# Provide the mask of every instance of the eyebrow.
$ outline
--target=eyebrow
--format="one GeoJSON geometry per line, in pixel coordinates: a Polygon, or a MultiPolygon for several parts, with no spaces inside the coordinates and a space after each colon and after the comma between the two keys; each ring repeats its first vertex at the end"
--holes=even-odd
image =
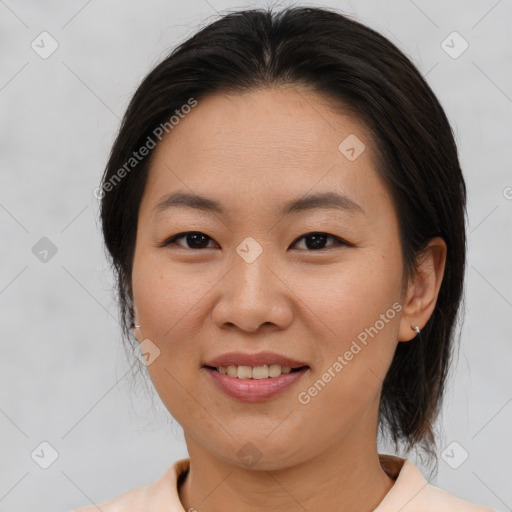
{"type": "MultiPolygon", "coordinates": [[[[309,195],[289,201],[283,206],[279,212],[280,216],[286,216],[316,209],[335,209],[353,212],[365,213],[363,208],[356,202],[347,196],[331,191],[309,194],[309,195]]],[[[170,208],[179,207],[187,207],[206,212],[216,213],[222,215],[227,212],[220,202],[213,199],[198,195],[182,192],[175,192],[165,196],[153,209],[153,216],[170,208]]]]}

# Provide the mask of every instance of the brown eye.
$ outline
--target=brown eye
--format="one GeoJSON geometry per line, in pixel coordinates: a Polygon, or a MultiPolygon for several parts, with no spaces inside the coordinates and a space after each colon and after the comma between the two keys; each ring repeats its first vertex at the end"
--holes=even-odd
{"type": "Polygon", "coordinates": [[[294,243],[294,245],[299,241],[303,239],[306,241],[305,245],[307,249],[311,250],[316,251],[331,247],[335,245],[351,245],[336,236],[321,232],[312,232],[314,233],[309,233],[302,236],[294,243]],[[335,241],[335,243],[325,247],[325,244],[328,239],[331,239],[335,241]]]}
{"type": "Polygon", "coordinates": [[[208,241],[213,239],[203,233],[199,232],[192,231],[190,232],[186,232],[175,235],[165,241],[161,246],[168,246],[173,244],[181,246],[188,249],[202,249],[207,248],[208,241]],[[185,239],[185,243],[189,245],[182,246],[184,245],[175,242],[180,239],[185,239]]]}

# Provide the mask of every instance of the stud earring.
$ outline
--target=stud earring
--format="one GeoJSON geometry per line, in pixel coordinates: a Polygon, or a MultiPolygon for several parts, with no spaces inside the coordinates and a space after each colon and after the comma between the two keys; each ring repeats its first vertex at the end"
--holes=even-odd
{"type": "Polygon", "coordinates": [[[141,326],[139,324],[135,324],[135,328],[140,328],[141,326]]]}
{"type": "Polygon", "coordinates": [[[418,326],[416,325],[411,325],[411,329],[417,333],[417,334],[421,334],[419,333],[421,332],[418,326]]]}

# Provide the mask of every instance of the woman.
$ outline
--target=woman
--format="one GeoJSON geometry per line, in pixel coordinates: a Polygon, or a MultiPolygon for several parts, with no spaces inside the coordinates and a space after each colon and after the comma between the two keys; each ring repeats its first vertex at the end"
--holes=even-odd
{"type": "Polygon", "coordinates": [[[442,107],[415,67],[391,42],[372,30],[330,9],[293,7],[274,14],[271,10],[238,11],[222,17],[182,44],[144,79],[129,105],[98,191],[105,242],[116,272],[124,333],[134,345],[164,405],[183,428],[189,456],[172,464],[157,482],[78,512],[109,511],[327,510],[346,511],[490,511],[430,485],[411,460],[377,453],[378,432],[406,451],[421,449],[434,461],[436,446],[433,426],[442,402],[462,293],[465,262],[465,186],[452,133],[442,107]]]}

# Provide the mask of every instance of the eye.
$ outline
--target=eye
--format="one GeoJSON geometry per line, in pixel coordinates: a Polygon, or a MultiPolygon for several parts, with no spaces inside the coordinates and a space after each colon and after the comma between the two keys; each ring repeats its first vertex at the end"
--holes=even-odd
{"type": "Polygon", "coordinates": [[[352,245],[347,242],[336,236],[321,232],[313,232],[303,235],[294,242],[294,244],[303,239],[306,240],[305,247],[309,249],[316,251],[321,250],[326,248],[324,246],[327,239],[332,239],[336,243],[326,247],[331,247],[334,245],[352,245]],[[311,241],[308,244],[307,240],[311,241]]]}
{"type": "Polygon", "coordinates": [[[199,232],[191,231],[190,232],[186,232],[175,235],[163,242],[160,246],[166,246],[174,244],[179,245],[185,248],[192,249],[198,249],[209,248],[205,246],[208,240],[213,240],[203,233],[199,232]],[[181,244],[177,244],[175,241],[181,239],[184,238],[186,242],[191,245],[188,247],[181,244]]]}

